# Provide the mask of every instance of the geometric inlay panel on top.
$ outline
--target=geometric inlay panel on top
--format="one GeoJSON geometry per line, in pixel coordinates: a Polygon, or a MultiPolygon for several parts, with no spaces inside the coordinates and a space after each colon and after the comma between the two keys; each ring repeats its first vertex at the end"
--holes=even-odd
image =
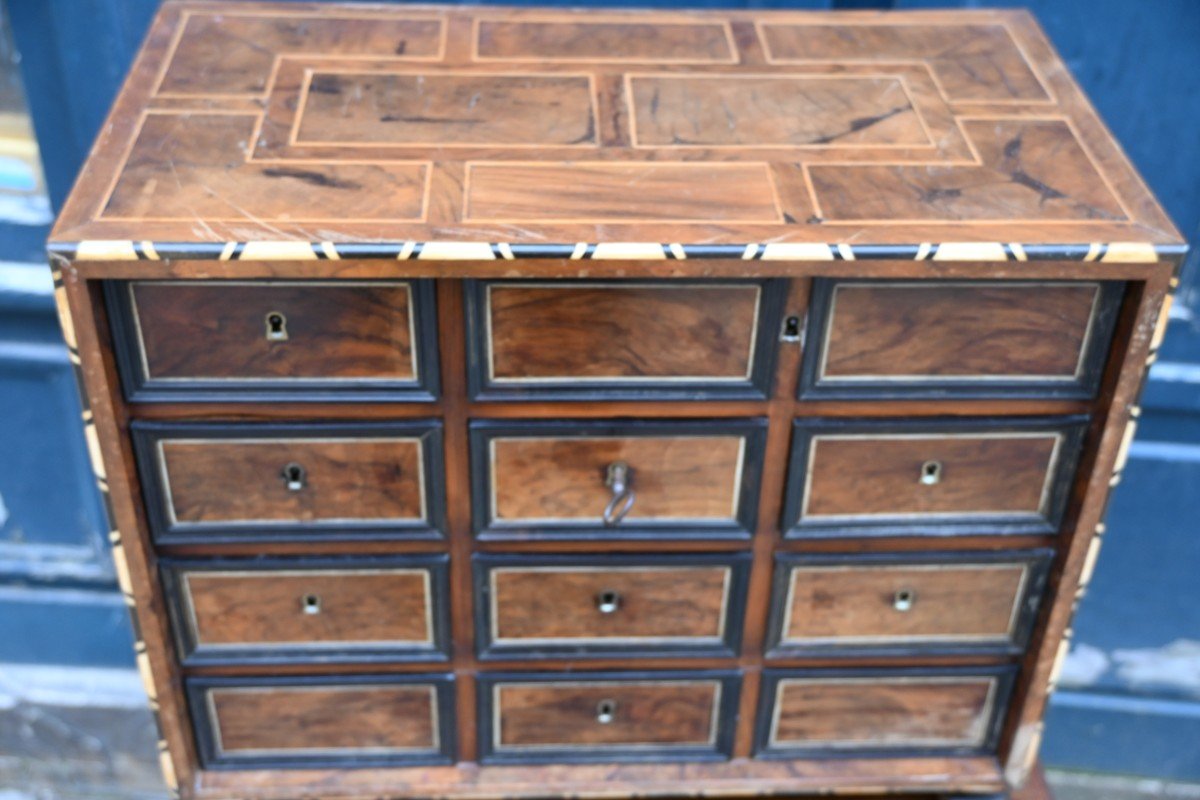
{"type": "Polygon", "coordinates": [[[1019,15],[988,13],[937,22],[900,16],[884,21],[796,13],[702,12],[680,15],[612,11],[351,9],[326,12],[261,10],[227,12],[183,5],[177,33],[156,43],[161,63],[144,83],[142,104],[114,157],[115,173],[84,222],[119,233],[142,221],[149,236],[202,220],[216,236],[247,238],[254,229],[335,241],[361,236],[393,239],[566,242],[599,240],[598,226],[621,224],[625,241],[837,241],[861,227],[921,222],[953,227],[1008,222],[1077,234],[1049,241],[1102,241],[1082,224],[1134,233],[1158,212],[1131,188],[1131,176],[1031,24],[1019,15]],[[636,238],[637,225],[679,223],[673,239],[636,238]]]}

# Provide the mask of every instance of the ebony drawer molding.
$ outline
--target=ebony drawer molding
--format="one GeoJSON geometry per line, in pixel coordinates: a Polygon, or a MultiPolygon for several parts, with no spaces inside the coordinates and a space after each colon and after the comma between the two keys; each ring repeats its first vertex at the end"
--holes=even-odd
{"type": "Polygon", "coordinates": [[[453,679],[450,675],[397,675],[393,674],[284,677],[190,677],[185,684],[201,762],[206,768],[354,768],[448,764],[454,760],[453,679]]]}
{"type": "Polygon", "coordinates": [[[105,291],[121,381],[127,398],[132,402],[199,401],[364,401],[419,402],[434,400],[440,392],[434,284],[426,280],[348,281],[329,280],[215,281],[136,281],[106,281],[105,291]]]}
{"type": "Polygon", "coordinates": [[[854,757],[980,755],[994,752],[1017,668],[1001,667],[951,667],[826,670],[765,670],[763,674],[756,731],[756,757],[772,758],[854,757]]]}
{"type": "Polygon", "coordinates": [[[765,399],[769,394],[786,285],[784,280],[743,279],[724,281],[465,281],[468,333],[469,391],[476,399],[549,400],[655,399],[660,400],[765,399]]]}
{"type": "Polygon", "coordinates": [[[480,750],[482,763],[550,763],[701,761],[729,758],[741,678],[735,671],[659,672],[480,673],[478,680],[480,750]]]}
{"type": "Polygon", "coordinates": [[[748,539],[755,526],[766,426],[764,418],[684,420],[555,420],[519,422],[476,420],[470,423],[471,476],[474,529],[481,539],[696,539],[721,538],[748,539]]]}
{"type": "Polygon", "coordinates": [[[159,544],[334,539],[338,540],[395,538],[440,539],[444,516],[441,421],[437,420],[328,423],[251,423],[153,422],[136,420],[130,424],[151,531],[159,544]]]}
{"type": "Polygon", "coordinates": [[[1087,417],[1036,418],[888,419],[801,419],[795,420],[782,527],[787,538],[846,536],[987,534],[1057,534],[1076,469],[1087,417]]]}
{"type": "Polygon", "coordinates": [[[1105,363],[1124,286],[1120,281],[877,281],[817,279],[813,285],[800,390],[801,399],[858,399],[1031,397],[1086,398],[1094,396],[1105,363]]]}
{"type": "Polygon", "coordinates": [[[767,641],[767,657],[852,655],[891,656],[975,653],[1015,655],[1024,651],[1039,607],[1053,550],[1041,549],[1029,551],[1002,551],[884,554],[777,554],[767,641]]]}
{"type": "Polygon", "coordinates": [[[561,556],[475,555],[476,645],[481,658],[539,658],[597,656],[629,657],[648,656],[688,656],[735,657],[740,646],[750,554],[715,555],[561,556]]]}
{"type": "Polygon", "coordinates": [[[195,559],[159,561],[181,659],[186,666],[255,663],[336,663],[382,661],[437,661],[449,657],[447,555],[319,558],[195,559]]]}

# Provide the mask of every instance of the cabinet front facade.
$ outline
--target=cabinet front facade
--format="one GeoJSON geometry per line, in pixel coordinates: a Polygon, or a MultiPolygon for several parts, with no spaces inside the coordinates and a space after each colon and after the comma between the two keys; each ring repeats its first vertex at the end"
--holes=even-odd
{"type": "Polygon", "coordinates": [[[138,661],[159,722],[164,773],[182,798],[483,798],[870,795],[992,796],[1020,788],[1030,773],[1073,610],[1097,557],[1106,496],[1119,477],[1184,248],[1028,16],[1018,12],[924,13],[879,18],[753,12],[649,13],[207,3],[166,3],[50,244],[65,333],[85,391],[84,422],[111,519],[118,576],[138,626],[138,661]]]}

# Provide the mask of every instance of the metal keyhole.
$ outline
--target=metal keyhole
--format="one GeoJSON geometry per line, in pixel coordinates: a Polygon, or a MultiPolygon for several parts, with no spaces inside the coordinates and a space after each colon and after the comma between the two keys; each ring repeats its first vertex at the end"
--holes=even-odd
{"type": "Polygon", "coordinates": [[[620,596],[616,591],[607,590],[600,593],[596,599],[596,606],[598,611],[603,614],[611,614],[619,610],[620,604],[620,596]]]}
{"type": "Polygon", "coordinates": [[[288,490],[293,492],[302,490],[306,484],[306,471],[300,464],[292,462],[286,465],[281,472],[282,477],[288,490]]]}
{"type": "Polygon", "coordinates": [[[302,605],[303,613],[310,615],[315,615],[321,613],[321,599],[318,595],[309,594],[302,597],[302,605]]]}
{"type": "Polygon", "coordinates": [[[916,595],[915,591],[908,589],[902,589],[895,592],[893,599],[893,608],[898,611],[905,612],[910,611],[916,601],[916,595]]]}
{"type": "Polygon", "coordinates": [[[285,315],[280,312],[272,311],[267,314],[265,318],[266,322],[266,338],[270,341],[283,341],[288,339],[287,327],[287,321],[285,315]]]}
{"type": "Polygon", "coordinates": [[[597,706],[596,715],[596,721],[601,724],[609,724],[614,721],[616,712],[617,705],[615,701],[610,699],[600,701],[597,706]]]}
{"type": "Polygon", "coordinates": [[[796,316],[787,316],[784,321],[780,337],[781,342],[792,343],[801,341],[800,317],[796,316]]]}
{"type": "Polygon", "coordinates": [[[920,483],[924,485],[935,485],[940,482],[942,474],[942,464],[938,461],[927,461],[922,464],[920,472],[920,483]]]}

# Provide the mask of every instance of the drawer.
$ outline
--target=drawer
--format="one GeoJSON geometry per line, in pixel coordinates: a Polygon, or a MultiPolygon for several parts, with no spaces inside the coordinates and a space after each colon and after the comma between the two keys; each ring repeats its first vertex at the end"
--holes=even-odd
{"type": "Polygon", "coordinates": [[[944,668],[764,671],[756,736],[757,757],[801,758],[842,754],[858,756],[897,756],[980,755],[994,752],[1017,668],[1013,667],[944,668]]]}
{"type": "Polygon", "coordinates": [[[131,426],[151,531],[159,543],[386,538],[439,538],[443,513],[441,422],[429,420],[399,422],[312,424],[237,423],[159,423],[135,421],[131,426]]]}
{"type": "Polygon", "coordinates": [[[1076,470],[1086,417],[1045,418],[950,420],[799,420],[795,421],[783,526],[788,537],[825,536],[1056,533],[1076,470]]]}
{"type": "Polygon", "coordinates": [[[161,560],[160,567],[183,665],[312,661],[326,663],[395,660],[441,660],[447,657],[447,555],[398,557],[342,558],[272,558],[205,560],[161,560]]]}
{"type": "Polygon", "coordinates": [[[477,648],[481,657],[630,656],[736,656],[739,650],[750,556],[746,554],[721,555],[577,556],[475,556],[477,648]]]}
{"type": "Polygon", "coordinates": [[[570,673],[481,674],[478,680],[480,751],[483,763],[720,760],[728,757],[732,740],[740,681],[736,673],[727,671],[655,672],[570,673]]]}
{"type": "Polygon", "coordinates": [[[814,281],[800,394],[803,399],[990,397],[1035,397],[1090,398],[1096,393],[1123,293],[1121,282],[857,281],[822,279],[814,281]]]}
{"type": "Polygon", "coordinates": [[[1024,650],[1036,615],[1053,550],[1028,551],[858,555],[818,555],[783,553],[777,554],[768,641],[768,656],[873,655],[913,655],[937,653],[975,653],[1018,654],[1024,650]]]}
{"type": "Polygon", "coordinates": [[[748,538],[754,530],[766,427],[765,419],[740,420],[472,422],[470,426],[474,529],[484,539],[748,538]]]}
{"type": "Polygon", "coordinates": [[[323,400],[430,401],[438,394],[436,315],[431,281],[122,281],[105,284],[119,369],[126,396],[132,401],[319,401],[323,400]]]}
{"type": "Polygon", "coordinates": [[[185,683],[201,764],[208,768],[343,768],[452,763],[454,755],[452,677],[441,675],[345,675],[304,677],[190,677],[185,683]]]}
{"type": "Polygon", "coordinates": [[[769,396],[776,339],[786,293],[787,281],[746,279],[735,281],[559,281],[547,283],[523,281],[466,281],[471,395],[477,398],[589,400],[600,399],[762,399],[769,396]]]}

